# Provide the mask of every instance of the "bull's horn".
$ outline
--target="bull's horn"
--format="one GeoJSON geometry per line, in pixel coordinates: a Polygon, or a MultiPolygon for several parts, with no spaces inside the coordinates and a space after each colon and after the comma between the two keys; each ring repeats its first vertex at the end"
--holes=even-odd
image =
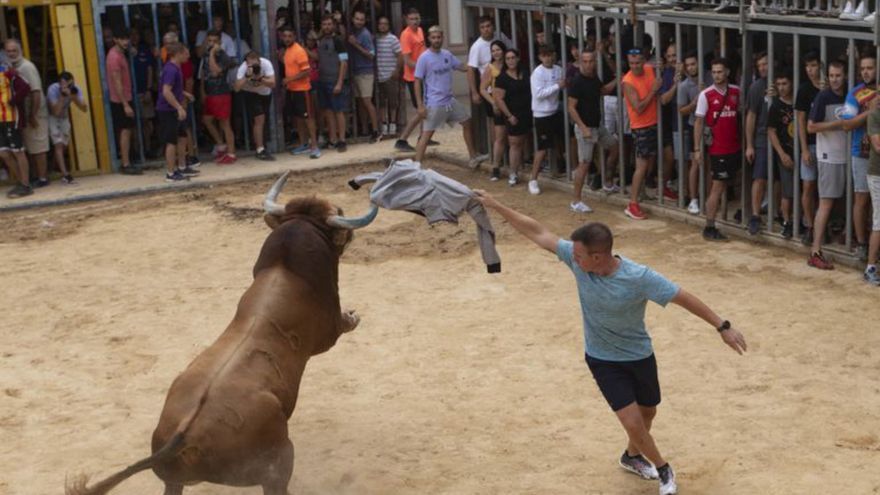
{"type": "Polygon", "coordinates": [[[285,212],[285,207],[276,202],[278,195],[286,182],[290,173],[290,169],[278,178],[269,190],[264,201],[264,208],[266,213],[272,215],[283,215],[285,212]]]}
{"type": "Polygon", "coordinates": [[[349,218],[336,215],[328,217],[327,222],[330,225],[334,227],[355,230],[367,226],[375,219],[379,210],[378,206],[371,203],[369,211],[364,216],[353,218],[349,218]]]}

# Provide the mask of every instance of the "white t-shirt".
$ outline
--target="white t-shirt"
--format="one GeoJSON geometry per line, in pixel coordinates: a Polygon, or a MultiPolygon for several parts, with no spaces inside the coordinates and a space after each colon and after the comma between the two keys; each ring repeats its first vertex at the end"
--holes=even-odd
{"type": "Polygon", "coordinates": [[[478,69],[481,75],[482,75],[488,65],[491,61],[491,45],[493,41],[498,40],[504,43],[507,48],[512,48],[512,42],[502,33],[497,33],[494,38],[488,41],[480,37],[472,44],[469,52],[467,66],[478,69]]]}
{"type": "MultiPolygon", "coordinates": [[[[264,85],[257,85],[250,81],[249,81],[241,88],[246,91],[266,96],[272,94],[272,88],[264,85]]],[[[268,77],[274,77],[275,73],[272,63],[268,60],[261,57],[260,59],[261,75],[268,77]]],[[[236,80],[246,79],[248,65],[246,61],[239,66],[236,75],[236,80]]]]}

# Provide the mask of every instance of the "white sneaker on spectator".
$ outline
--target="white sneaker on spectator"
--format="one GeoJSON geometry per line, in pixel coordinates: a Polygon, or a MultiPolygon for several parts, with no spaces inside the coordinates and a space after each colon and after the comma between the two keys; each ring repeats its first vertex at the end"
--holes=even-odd
{"type": "Polygon", "coordinates": [[[381,132],[383,135],[387,135],[389,132],[389,125],[387,124],[382,124],[381,127],[381,132]]]}
{"type": "Polygon", "coordinates": [[[512,187],[518,184],[518,179],[517,174],[513,173],[512,172],[509,176],[508,183],[510,187],[512,187]]]}
{"type": "Polygon", "coordinates": [[[687,209],[688,213],[695,215],[699,214],[700,211],[698,199],[694,198],[690,202],[687,209]]]}
{"type": "Polygon", "coordinates": [[[397,133],[397,128],[396,123],[390,123],[388,129],[389,133],[393,135],[397,133]]]}
{"type": "Polygon", "coordinates": [[[848,0],[845,5],[839,16],[839,19],[844,20],[854,20],[854,14],[855,10],[853,6],[852,1],[848,0]]]}
{"type": "Polygon", "coordinates": [[[570,204],[571,210],[577,213],[589,213],[594,210],[582,201],[578,201],[578,202],[570,204]]]}
{"type": "Polygon", "coordinates": [[[481,163],[489,159],[489,154],[480,154],[473,157],[469,159],[469,166],[472,170],[478,168],[481,163]]]}
{"type": "Polygon", "coordinates": [[[862,21],[870,24],[874,24],[875,20],[876,12],[867,15],[862,21]]]}
{"type": "Polygon", "coordinates": [[[538,181],[536,180],[530,180],[528,183],[528,189],[529,193],[533,195],[537,195],[541,193],[541,192],[538,181]]]}

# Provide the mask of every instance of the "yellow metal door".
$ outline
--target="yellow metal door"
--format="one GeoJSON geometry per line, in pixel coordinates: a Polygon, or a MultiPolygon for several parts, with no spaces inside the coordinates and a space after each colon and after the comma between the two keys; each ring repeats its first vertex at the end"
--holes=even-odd
{"type": "MultiPolygon", "coordinates": [[[[81,34],[83,28],[79,21],[76,4],[54,5],[57,22],[58,45],[64,69],[73,75],[78,87],[83,91],[85,101],[92,102],[86,65],[81,34]]],[[[89,171],[98,170],[99,166],[93,126],[93,110],[90,104],[88,111],[83,112],[73,106],[70,110],[73,139],[75,146],[77,170],[82,171],[89,171]]]]}

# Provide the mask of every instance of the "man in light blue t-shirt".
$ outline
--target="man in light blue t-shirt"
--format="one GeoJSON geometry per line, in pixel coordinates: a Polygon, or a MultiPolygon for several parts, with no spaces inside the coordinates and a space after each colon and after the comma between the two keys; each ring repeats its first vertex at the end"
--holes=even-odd
{"type": "Polygon", "coordinates": [[[657,369],[650,338],[643,323],[648,300],[664,306],[670,302],[677,304],[715,327],[724,342],[740,354],[746,350],[745,337],[700,300],[648,267],[612,253],[613,236],[608,226],[597,222],[587,223],[573,232],[569,241],[561,239],[535,220],[500,203],[485,191],[475,190],[476,197],[484,206],[495,210],[519,232],[539,246],[553,253],[572,270],[577,284],[583,319],[585,344],[585,360],[600,390],[627,433],[629,441],[619,463],[625,469],[647,479],[660,479],[660,495],[671,495],[677,492],[674,471],[661,455],[650,433],[652,423],[660,397],[657,369]]]}
{"type": "Polygon", "coordinates": [[[423,128],[416,149],[415,161],[421,162],[434,131],[446,123],[452,125],[456,123],[461,124],[465,143],[469,154],[471,168],[476,168],[483,161],[488,159],[488,155],[478,155],[474,146],[470,125],[470,111],[455,99],[452,89],[453,81],[453,71],[467,72],[468,68],[463,64],[450,52],[443,48],[443,30],[438,26],[432,26],[428,32],[429,49],[421,54],[417,60],[414,73],[415,79],[414,83],[418,114],[423,120],[423,128]]]}

